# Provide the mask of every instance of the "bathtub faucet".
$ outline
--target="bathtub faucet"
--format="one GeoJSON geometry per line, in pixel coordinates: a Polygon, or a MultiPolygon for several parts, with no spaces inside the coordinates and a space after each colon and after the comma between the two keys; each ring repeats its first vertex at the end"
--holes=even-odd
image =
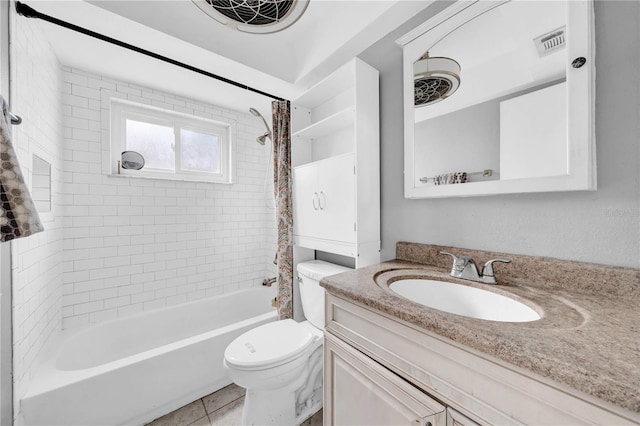
{"type": "Polygon", "coordinates": [[[273,277],[273,278],[266,279],[266,278],[262,281],[262,285],[270,287],[275,281],[276,283],[277,277],[273,277]]]}

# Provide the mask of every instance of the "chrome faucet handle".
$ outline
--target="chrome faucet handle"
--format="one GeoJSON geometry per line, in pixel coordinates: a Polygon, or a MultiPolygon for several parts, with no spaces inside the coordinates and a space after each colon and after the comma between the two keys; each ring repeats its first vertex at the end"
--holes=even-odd
{"type": "Polygon", "coordinates": [[[511,259],[503,259],[497,258],[499,259],[493,259],[486,262],[483,267],[481,275],[483,277],[483,281],[492,284],[496,284],[495,273],[493,267],[493,263],[497,262],[506,263],[511,263],[511,259]]]}
{"type": "Polygon", "coordinates": [[[440,251],[439,253],[448,255],[452,257],[453,263],[450,275],[453,277],[467,279],[478,280],[479,276],[476,265],[474,261],[471,257],[467,256],[462,256],[458,257],[453,254],[449,252],[444,251],[440,251]]]}
{"type": "Polygon", "coordinates": [[[439,251],[439,254],[443,254],[451,256],[454,260],[457,258],[455,255],[449,252],[445,251],[439,251]]]}
{"type": "Polygon", "coordinates": [[[439,254],[442,254],[451,256],[453,261],[452,265],[451,274],[453,276],[458,272],[459,272],[463,269],[458,270],[457,266],[458,264],[459,258],[452,253],[445,251],[439,251],[439,254]]]}

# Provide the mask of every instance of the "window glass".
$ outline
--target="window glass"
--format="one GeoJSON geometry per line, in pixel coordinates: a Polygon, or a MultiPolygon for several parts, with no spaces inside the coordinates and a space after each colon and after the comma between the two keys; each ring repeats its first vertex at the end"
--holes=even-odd
{"type": "Polygon", "coordinates": [[[181,147],[181,169],[186,171],[216,173],[220,173],[220,153],[219,138],[217,135],[199,132],[183,128],[181,131],[180,143],[181,147]]]}
{"type": "Polygon", "coordinates": [[[219,121],[127,102],[112,100],[111,107],[111,135],[110,156],[112,173],[140,177],[223,183],[231,183],[231,162],[233,154],[232,135],[234,124],[228,120],[219,121]],[[122,167],[122,151],[135,151],[144,157],[144,166],[139,169],[130,169],[122,167]]]}
{"type": "Polygon", "coordinates": [[[175,166],[174,133],[174,128],[150,123],[126,119],[126,129],[125,150],[130,150],[138,152],[145,158],[145,167],[163,170],[174,170],[175,166]]]}

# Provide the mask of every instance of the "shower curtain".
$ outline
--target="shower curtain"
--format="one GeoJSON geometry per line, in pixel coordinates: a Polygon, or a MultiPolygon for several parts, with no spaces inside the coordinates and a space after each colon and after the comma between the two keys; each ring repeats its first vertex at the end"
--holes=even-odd
{"type": "Polygon", "coordinates": [[[40,221],[39,216],[24,181],[18,161],[11,142],[10,114],[8,105],[4,98],[0,97],[0,101],[3,115],[0,120],[0,243],[14,239],[31,235],[44,230],[40,221]]]}
{"type": "Polygon", "coordinates": [[[293,318],[293,233],[292,200],[291,155],[290,110],[290,101],[274,101],[272,105],[273,127],[274,188],[276,210],[277,232],[277,257],[278,315],[279,319],[293,318]]]}

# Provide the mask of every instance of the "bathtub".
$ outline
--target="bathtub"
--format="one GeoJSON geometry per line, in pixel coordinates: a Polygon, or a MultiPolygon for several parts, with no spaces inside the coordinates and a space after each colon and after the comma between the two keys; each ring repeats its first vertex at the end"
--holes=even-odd
{"type": "Polygon", "coordinates": [[[223,368],[223,356],[226,346],[235,338],[247,330],[276,319],[276,312],[270,303],[276,292],[275,286],[271,288],[253,288],[106,322],[69,333],[62,332],[53,347],[36,368],[30,388],[20,402],[22,419],[26,425],[129,425],[143,424],[225,386],[231,383],[223,368]]]}

